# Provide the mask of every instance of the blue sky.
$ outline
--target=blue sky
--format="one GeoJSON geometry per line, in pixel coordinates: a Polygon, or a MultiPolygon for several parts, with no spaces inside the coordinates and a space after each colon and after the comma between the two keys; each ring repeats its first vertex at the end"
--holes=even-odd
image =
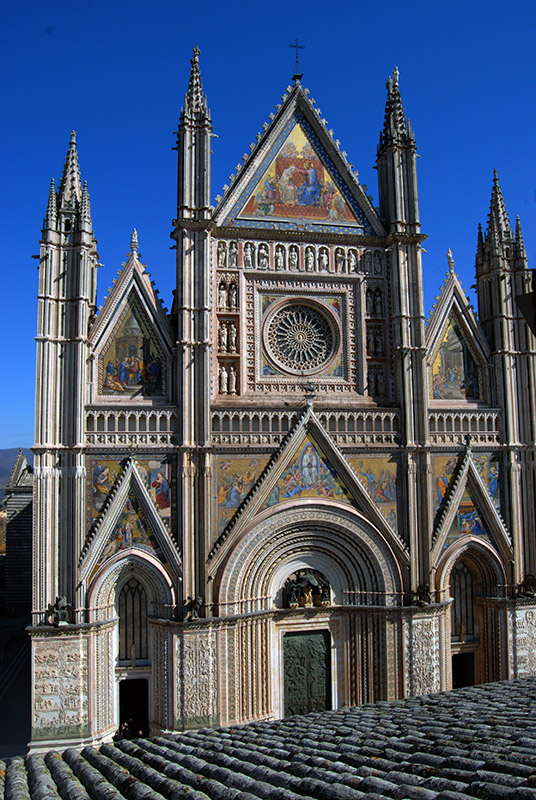
{"type": "Polygon", "coordinates": [[[188,77],[192,47],[199,45],[203,83],[218,138],[213,140],[212,194],[217,196],[291,80],[295,53],[287,46],[297,38],[307,48],[301,52],[303,80],[377,203],[377,178],[373,165],[384,112],[386,79],[396,65],[400,71],[400,85],[406,113],[411,119],[419,152],[419,187],[423,233],[428,235],[424,260],[425,307],[429,313],[446,271],[446,249],[453,249],[457,270],[468,293],[472,284],[477,225],[487,221],[493,169],[497,168],[512,224],[520,214],[530,262],[536,267],[536,175],[534,65],[536,14],[534,3],[523,0],[508,5],[491,0],[362,3],[346,0],[336,3],[273,0],[269,5],[259,3],[168,0],[3,0],[0,58],[3,78],[3,175],[0,208],[4,286],[0,319],[5,365],[0,422],[0,448],[32,445],[33,425],[37,272],[35,260],[51,177],[59,180],[71,130],[76,129],[82,176],[88,183],[101,263],[98,297],[100,304],[127,253],[132,227],[138,230],[141,253],[168,307],[173,286],[174,257],[169,236],[176,198],[176,155],[171,149],[188,77]]]}

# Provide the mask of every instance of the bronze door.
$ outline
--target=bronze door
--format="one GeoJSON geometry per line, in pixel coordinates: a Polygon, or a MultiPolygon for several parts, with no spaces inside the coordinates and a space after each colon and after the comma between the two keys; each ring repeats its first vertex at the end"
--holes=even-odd
{"type": "Polygon", "coordinates": [[[320,632],[290,633],[285,634],[283,639],[284,661],[284,717],[316,711],[331,709],[330,644],[330,635],[328,631],[320,632]]]}

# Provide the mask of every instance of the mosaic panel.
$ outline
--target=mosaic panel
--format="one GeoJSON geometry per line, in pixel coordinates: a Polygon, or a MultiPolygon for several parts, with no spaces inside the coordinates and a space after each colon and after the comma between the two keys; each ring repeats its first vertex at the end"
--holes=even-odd
{"type": "Polygon", "coordinates": [[[393,529],[398,530],[397,483],[397,464],[390,456],[380,457],[369,457],[357,456],[348,458],[349,462],[357,476],[366,489],[368,494],[375,503],[393,529]]]}
{"type": "Polygon", "coordinates": [[[101,394],[125,397],[142,396],[160,396],[165,394],[165,380],[166,364],[164,355],[149,324],[137,301],[131,300],[123,312],[118,325],[104,352],[99,357],[99,389],[101,394]]]}
{"type": "Polygon", "coordinates": [[[286,465],[281,475],[262,508],[271,507],[298,497],[303,497],[331,499],[351,503],[352,499],[326,456],[314,440],[307,438],[302,443],[286,465]]]}
{"type": "Polygon", "coordinates": [[[432,363],[431,399],[464,399],[473,400],[482,399],[481,386],[481,379],[476,361],[455,318],[450,318],[439,347],[432,363]]]}
{"type": "Polygon", "coordinates": [[[215,493],[213,497],[214,506],[217,517],[217,532],[221,533],[233,516],[239,506],[247,496],[267,464],[269,459],[265,457],[240,457],[220,457],[216,458],[215,479],[215,493]]]}
{"type": "MultiPolygon", "coordinates": [[[[99,516],[107,501],[110,493],[123,471],[124,462],[113,456],[100,456],[88,460],[88,475],[90,479],[88,486],[87,504],[88,514],[88,526],[99,516]]],[[[167,520],[171,517],[172,501],[172,465],[163,459],[150,459],[152,460],[137,461],[138,470],[162,517],[167,520]]]]}
{"type": "Polygon", "coordinates": [[[124,550],[134,547],[141,549],[161,559],[163,555],[155,537],[150,528],[144,514],[134,493],[130,492],[122,511],[106,545],[100,555],[97,563],[100,564],[120,550],[124,550]]]}

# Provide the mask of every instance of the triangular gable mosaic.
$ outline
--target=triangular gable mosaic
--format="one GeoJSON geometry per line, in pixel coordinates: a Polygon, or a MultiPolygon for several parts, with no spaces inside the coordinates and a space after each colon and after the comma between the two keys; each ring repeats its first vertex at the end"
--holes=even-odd
{"type": "MultiPolygon", "coordinates": [[[[113,456],[100,456],[88,460],[88,473],[91,477],[88,483],[88,528],[98,518],[105,507],[113,487],[123,471],[122,462],[113,456]]],[[[138,471],[143,479],[147,489],[164,521],[169,521],[171,515],[172,501],[172,473],[171,464],[162,459],[155,458],[150,460],[137,462],[138,471]]]]}
{"type": "Polygon", "coordinates": [[[441,342],[433,360],[431,370],[432,374],[431,387],[431,399],[438,399],[457,400],[461,399],[474,400],[482,399],[482,387],[481,371],[455,316],[451,316],[445,329],[441,342]]]}
{"type": "Polygon", "coordinates": [[[163,554],[133,491],[130,492],[112,532],[109,537],[107,542],[99,556],[97,563],[99,565],[119,551],[135,547],[144,551],[164,561],[163,554]]]}
{"type": "Polygon", "coordinates": [[[336,500],[340,502],[353,503],[353,499],[344,485],[326,456],[318,444],[313,438],[308,436],[300,442],[299,446],[285,466],[272,490],[260,510],[299,498],[319,498],[336,500]]]}
{"type": "Polygon", "coordinates": [[[443,545],[443,550],[445,550],[456,540],[467,535],[477,536],[489,542],[490,538],[487,532],[481,513],[475,504],[472,496],[470,490],[466,489],[443,545]]]}
{"type": "Polygon", "coordinates": [[[163,350],[138,301],[132,296],[121,314],[113,333],[99,359],[99,394],[125,397],[138,396],[161,396],[166,394],[166,360],[163,350]]]}
{"type": "Polygon", "coordinates": [[[289,121],[274,143],[233,207],[225,224],[244,227],[296,229],[296,223],[304,230],[325,230],[326,225],[337,232],[364,233],[374,235],[372,228],[340,175],[334,168],[320,141],[306,120],[298,112],[289,121]]]}
{"type": "MultiPolygon", "coordinates": [[[[472,453],[472,460],[484,485],[487,489],[495,509],[500,513],[500,490],[499,469],[497,456],[489,453],[472,453]]],[[[447,494],[457,468],[459,458],[458,454],[434,456],[434,483],[435,509],[439,508],[447,494]]]]}

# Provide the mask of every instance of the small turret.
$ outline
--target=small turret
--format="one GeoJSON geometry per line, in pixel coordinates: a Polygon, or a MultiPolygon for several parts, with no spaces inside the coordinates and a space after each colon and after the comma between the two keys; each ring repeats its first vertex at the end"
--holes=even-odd
{"type": "Polygon", "coordinates": [[[60,208],[69,207],[75,208],[81,199],[82,189],[81,177],[76,144],[76,132],[72,130],[71,134],[69,148],[66,157],[61,181],[59,191],[59,204],[60,208]]]}
{"type": "Polygon", "coordinates": [[[185,218],[208,219],[210,204],[210,142],[212,129],[211,120],[206,97],[203,93],[199,63],[199,48],[195,47],[193,52],[188,90],[185,96],[184,105],[181,111],[179,126],[177,133],[178,173],[177,219],[185,218]]]}
{"type": "Polygon", "coordinates": [[[380,134],[380,138],[377,154],[377,162],[379,189],[380,217],[389,232],[420,233],[420,228],[416,168],[416,147],[414,134],[410,125],[405,116],[399,86],[399,73],[397,67],[387,80],[387,96],[383,129],[380,134]]]}

